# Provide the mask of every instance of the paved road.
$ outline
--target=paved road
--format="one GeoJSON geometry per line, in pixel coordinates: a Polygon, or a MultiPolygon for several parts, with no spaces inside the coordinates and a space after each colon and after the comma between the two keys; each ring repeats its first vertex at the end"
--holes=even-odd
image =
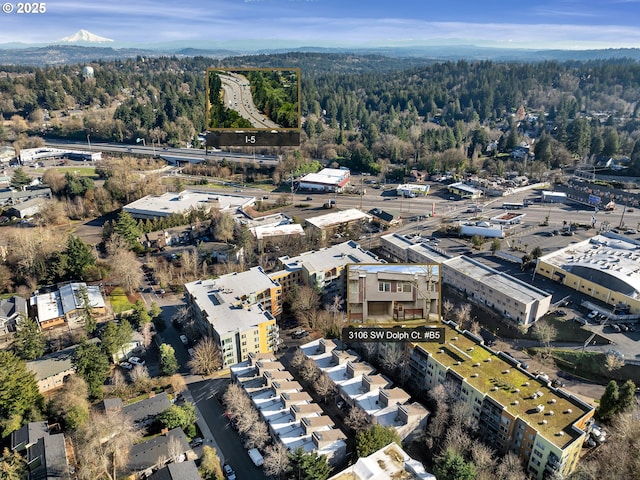
{"type": "Polygon", "coordinates": [[[216,394],[222,392],[228,383],[228,379],[208,379],[189,383],[188,387],[201,413],[215,436],[218,445],[227,463],[231,465],[239,479],[246,479],[267,480],[268,478],[261,469],[254,466],[242,444],[239,436],[230,426],[223,407],[216,398],[216,394]]]}
{"type": "Polygon", "coordinates": [[[253,101],[248,79],[243,75],[230,72],[226,74],[219,74],[224,92],[224,99],[227,107],[237,111],[243,117],[249,120],[254,128],[266,128],[271,129],[280,127],[279,125],[268,118],[258,110],[253,101]]]}

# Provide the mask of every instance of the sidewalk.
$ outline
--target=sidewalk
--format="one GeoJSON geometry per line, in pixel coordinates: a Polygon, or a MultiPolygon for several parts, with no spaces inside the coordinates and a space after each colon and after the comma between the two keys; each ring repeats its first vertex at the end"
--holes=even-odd
{"type": "Polygon", "coordinates": [[[222,465],[226,463],[224,456],[211,431],[207,423],[202,416],[194,399],[187,385],[187,389],[182,392],[184,399],[194,405],[197,418],[196,424],[202,433],[204,441],[203,446],[209,446],[215,448],[222,465]]]}

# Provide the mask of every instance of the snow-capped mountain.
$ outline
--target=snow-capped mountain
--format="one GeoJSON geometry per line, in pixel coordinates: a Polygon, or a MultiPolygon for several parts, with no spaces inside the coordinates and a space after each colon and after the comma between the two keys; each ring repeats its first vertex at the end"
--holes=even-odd
{"type": "Polygon", "coordinates": [[[114,40],[96,35],[86,30],[82,29],[72,35],[62,38],[56,41],[62,43],[99,43],[114,42],[114,40]]]}

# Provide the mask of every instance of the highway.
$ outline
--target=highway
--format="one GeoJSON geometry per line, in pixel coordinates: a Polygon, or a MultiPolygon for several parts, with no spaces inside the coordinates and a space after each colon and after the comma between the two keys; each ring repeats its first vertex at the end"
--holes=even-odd
{"type": "Polygon", "coordinates": [[[123,144],[111,143],[91,142],[91,149],[87,148],[86,142],[74,142],[66,140],[45,139],[45,146],[55,148],[66,148],[97,152],[105,152],[149,156],[156,156],[165,160],[170,163],[184,162],[186,161],[194,163],[203,162],[207,160],[219,161],[225,159],[229,162],[244,163],[258,163],[262,165],[276,166],[279,162],[277,156],[260,155],[221,151],[217,151],[187,148],[160,147],[159,145],[123,144]]]}
{"type": "Polygon", "coordinates": [[[224,100],[227,107],[236,111],[243,117],[249,120],[254,128],[270,129],[279,128],[281,126],[271,120],[258,110],[253,101],[248,79],[244,76],[236,73],[229,72],[228,74],[218,74],[222,84],[222,88],[224,92],[224,100]]]}

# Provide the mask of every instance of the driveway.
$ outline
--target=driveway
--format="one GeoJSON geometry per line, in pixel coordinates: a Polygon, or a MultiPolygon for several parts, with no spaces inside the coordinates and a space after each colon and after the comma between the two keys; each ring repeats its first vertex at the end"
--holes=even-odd
{"type": "Polygon", "coordinates": [[[248,479],[265,480],[269,479],[260,468],[254,466],[249,457],[238,434],[232,429],[226,416],[224,408],[217,399],[215,395],[222,395],[230,379],[213,379],[197,380],[193,377],[194,381],[187,385],[199,410],[214,436],[226,461],[235,471],[239,479],[248,479]]]}

